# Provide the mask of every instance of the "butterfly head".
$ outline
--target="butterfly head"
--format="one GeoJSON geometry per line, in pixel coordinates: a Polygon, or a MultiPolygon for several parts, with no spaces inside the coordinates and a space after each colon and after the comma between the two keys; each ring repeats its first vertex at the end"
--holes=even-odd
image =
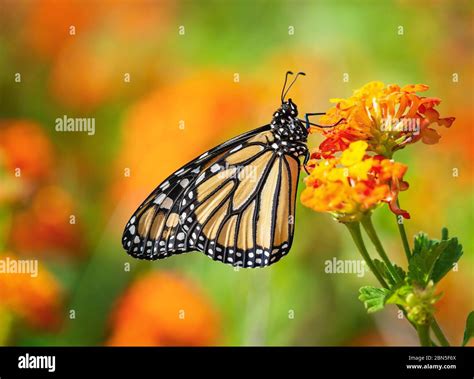
{"type": "Polygon", "coordinates": [[[282,102],[281,106],[273,115],[272,123],[270,124],[276,138],[289,141],[298,141],[305,142],[308,134],[307,130],[303,123],[298,118],[298,112],[297,105],[290,99],[282,102]]]}
{"type": "Polygon", "coordinates": [[[282,114],[288,117],[297,117],[298,115],[298,110],[296,104],[292,102],[294,101],[290,98],[286,101],[282,102],[281,108],[279,110],[282,114]]]}

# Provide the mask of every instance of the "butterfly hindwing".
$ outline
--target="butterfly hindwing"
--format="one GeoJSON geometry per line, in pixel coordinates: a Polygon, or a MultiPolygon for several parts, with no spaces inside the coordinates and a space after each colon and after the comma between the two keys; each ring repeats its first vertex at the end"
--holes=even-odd
{"type": "Polygon", "coordinates": [[[236,266],[251,267],[261,267],[272,264],[277,261],[288,252],[291,246],[293,235],[294,206],[299,169],[299,162],[295,159],[285,155],[277,156],[271,150],[267,150],[261,156],[253,161],[258,175],[255,181],[243,179],[217,193],[220,197],[213,208],[214,212],[205,217],[197,210],[197,217],[202,219],[191,232],[191,243],[197,244],[197,248],[213,259],[236,266]]]}
{"type": "Polygon", "coordinates": [[[251,267],[265,266],[274,263],[289,251],[293,236],[296,189],[299,173],[299,160],[289,155],[276,153],[272,146],[274,137],[268,127],[263,127],[230,140],[202,155],[177,171],[153,191],[131,218],[125,229],[122,241],[125,249],[134,257],[145,259],[159,259],[175,254],[198,250],[203,252],[211,258],[236,266],[251,267]]]}

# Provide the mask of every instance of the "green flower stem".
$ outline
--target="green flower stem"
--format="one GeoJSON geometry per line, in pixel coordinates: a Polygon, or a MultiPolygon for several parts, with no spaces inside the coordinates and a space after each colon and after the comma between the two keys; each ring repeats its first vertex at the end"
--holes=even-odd
{"type": "MultiPolygon", "coordinates": [[[[406,257],[407,257],[407,261],[410,261],[411,257],[411,251],[407,236],[407,235],[403,220],[400,224],[399,219],[400,216],[396,216],[396,220],[402,242],[406,257]]],[[[397,198],[397,205],[399,208],[399,202],[397,198]]]]}
{"type": "Polygon", "coordinates": [[[442,347],[443,346],[450,346],[450,344],[436,320],[433,315],[433,319],[431,324],[431,328],[436,336],[442,347]]]}
{"type": "Polygon", "coordinates": [[[431,340],[429,334],[429,325],[427,324],[425,325],[419,325],[417,328],[418,336],[420,341],[420,345],[423,346],[431,346],[431,340]]]}
{"type": "Polygon", "coordinates": [[[387,255],[379,238],[372,223],[370,214],[362,218],[361,222],[367,234],[374,245],[378,253],[386,265],[390,273],[397,283],[401,282],[403,279],[397,271],[393,265],[391,261],[387,255]]]}
{"type": "Polygon", "coordinates": [[[374,275],[380,283],[384,288],[388,288],[387,284],[375,266],[365,246],[364,242],[362,238],[360,227],[360,222],[350,222],[345,224],[349,231],[360,253],[368,266],[374,275]]]}
{"type": "MultiPolygon", "coordinates": [[[[407,261],[409,262],[411,258],[411,249],[408,240],[404,224],[399,222],[397,217],[396,220],[402,241],[406,256],[407,256],[407,261]]],[[[436,336],[439,342],[443,346],[450,346],[450,344],[439,325],[435,317],[433,316],[431,324],[431,328],[436,336]]],[[[447,239],[447,231],[443,229],[443,239],[447,239]]],[[[397,199],[397,204],[399,207],[399,203],[397,199]]]]}

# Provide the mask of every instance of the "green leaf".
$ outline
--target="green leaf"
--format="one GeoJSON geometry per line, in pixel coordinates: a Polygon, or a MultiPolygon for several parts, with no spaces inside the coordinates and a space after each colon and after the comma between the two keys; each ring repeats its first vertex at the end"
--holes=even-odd
{"type": "MultiPolygon", "coordinates": [[[[373,259],[373,262],[377,269],[381,274],[391,285],[395,285],[396,283],[396,278],[394,278],[388,269],[387,265],[383,262],[382,261],[377,259],[373,259]]],[[[406,274],[404,270],[400,267],[396,265],[394,265],[394,267],[398,274],[402,279],[402,280],[405,278],[406,274]]]]}
{"type": "Polygon", "coordinates": [[[443,227],[441,232],[442,238],[442,240],[447,240],[449,235],[448,229],[445,227],[443,227]]]}
{"type": "Polygon", "coordinates": [[[387,267],[385,263],[380,260],[376,259],[373,259],[373,262],[377,270],[382,276],[385,279],[392,285],[396,284],[395,283],[395,282],[387,267]]]}
{"type": "Polygon", "coordinates": [[[359,289],[359,300],[363,302],[366,309],[368,313],[373,313],[383,309],[385,304],[385,299],[390,292],[388,289],[382,288],[378,288],[370,286],[364,286],[359,289]]]}
{"type": "Polygon", "coordinates": [[[445,247],[439,256],[439,257],[435,263],[432,271],[431,278],[435,283],[439,282],[453,267],[455,263],[459,260],[463,253],[463,248],[461,244],[459,244],[457,238],[453,238],[446,240],[445,247]]]}
{"type": "Polygon", "coordinates": [[[423,251],[427,251],[430,250],[433,245],[439,241],[433,240],[431,240],[426,233],[420,232],[419,234],[415,235],[413,253],[413,255],[421,254],[423,251]]]}
{"type": "Polygon", "coordinates": [[[474,311],[473,311],[469,313],[469,314],[466,321],[466,325],[464,335],[462,346],[465,346],[474,335],[474,311]]]}
{"type": "Polygon", "coordinates": [[[409,280],[418,284],[424,287],[431,280],[436,283],[444,277],[452,268],[455,263],[459,260],[462,255],[462,245],[458,242],[457,238],[451,238],[447,239],[447,230],[442,230],[443,239],[442,241],[431,239],[424,233],[419,233],[415,238],[413,254],[410,260],[408,276],[409,280]]]}
{"type": "Polygon", "coordinates": [[[430,280],[433,269],[437,260],[446,247],[448,241],[427,240],[426,235],[419,234],[415,239],[415,245],[416,247],[409,263],[409,267],[408,278],[422,286],[425,286],[430,280]]]}
{"type": "Polygon", "coordinates": [[[394,263],[394,267],[396,271],[397,271],[399,275],[402,279],[402,280],[405,279],[406,275],[406,272],[399,266],[395,264],[394,263]]]}

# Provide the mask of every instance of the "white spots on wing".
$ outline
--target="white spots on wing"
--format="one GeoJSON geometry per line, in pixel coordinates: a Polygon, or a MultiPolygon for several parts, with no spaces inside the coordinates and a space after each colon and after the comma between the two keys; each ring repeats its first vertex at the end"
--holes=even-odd
{"type": "Polygon", "coordinates": [[[205,177],[205,173],[203,173],[197,178],[196,183],[197,184],[199,184],[205,177]]]}
{"type": "Polygon", "coordinates": [[[140,239],[138,235],[136,236],[135,237],[134,242],[135,244],[140,243],[140,239]]]}
{"type": "Polygon", "coordinates": [[[136,218],[134,215],[130,220],[129,222],[132,224],[135,222],[136,218]]]}
{"type": "Polygon", "coordinates": [[[261,249],[257,249],[256,252],[257,255],[261,255],[263,252],[263,250],[261,249]]]}
{"type": "Polygon", "coordinates": [[[183,173],[184,172],[184,168],[183,168],[179,169],[179,170],[175,172],[175,175],[179,175],[183,173]]]}
{"type": "Polygon", "coordinates": [[[159,244],[160,246],[164,246],[165,245],[165,241],[160,241],[159,244]]]}
{"type": "Polygon", "coordinates": [[[165,209],[169,209],[171,208],[173,204],[173,200],[169,197],[166,197],[166,198],[161,205],[161,207],[165,209]]]}
{"type": "Polygon", "coordinates": [[[189,200],[190,199],[192,199],[194,195],[192,191],[188,193],[189,200]]]}
{"type": "Polygon", "coordinates": [[[176,238],[181,241],[182,240],[185,238],[185,234],[182,232],[181,232],[177,234],[176,238]]]}
{"type": "Polygon", "coordinates": [[[159,205],[166,197],[166,194],[162,193],[160,194],[155,198],[154,203],[159,205]]]}
{"type": "Polygon", "coordinates": [[[131,225],[129,228],[129,230],[130,234],[134,235],[136,230],[136,229],[135,225],[131,225]]]}
{"type": "Polygon", "coordinates": [[[221,167],[220,166],[220,165],[216,163],[217,164],[212,165],[210,169],[211,172],[214,173],[219,171],[221,167]]]}
{"type": "Polygon", "coordinates": [[[230,153],[233,153],[241,149],[242,147],[242,145],[239,145],[235,147],[231,150],[230,149],[230,153]]]}
{"type": "Polygon", "coordinates": [[[203,154],[198,158],[201,159],[202,159],[206,157],[209,153],[207,152],[203,154]]]}
{"type": "Polygon", "coordinates": [[[198,167],[194,169],[190,172],[193,173],[198,174],[200,171],[200,167],[198,167]]]}
{"type": "Polygon", "coordinates": [[[255,253],[252,252],[248,253],[248,257],[251,258],[255,257],[254,256],[254,254],[255,253]]]}
{"type": "Polygon", "coordinates": [[[182,188],[186,188],[189,184],[189,179],[184,179],[180,181],[180,184],[182,188]]]}
{"type": "Polygon", "coordinates": [[[258,264],[261,264],[262,260],[259,258],[258,258],[254,261],[258,264]]]}
{"type": "Polygon", "coordinates": [[[166,190],[170,185],[169,181],[165,181],[165,182],[161,184],[159,188],[162,190],[166,190]]]}

